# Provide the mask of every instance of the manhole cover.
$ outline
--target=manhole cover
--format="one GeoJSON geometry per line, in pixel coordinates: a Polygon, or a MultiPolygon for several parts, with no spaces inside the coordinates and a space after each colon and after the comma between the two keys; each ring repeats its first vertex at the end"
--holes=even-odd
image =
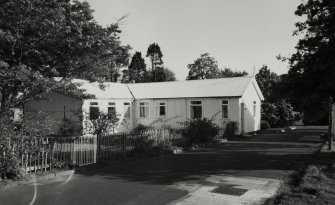
{"type": "Polygon", "coordinates": [[[246,189],[234,188],[230,185],[221,185],[211,191],[214,193],[223,194],[229,195],[240,196],[247,192],[248,190],[246,189]]]}

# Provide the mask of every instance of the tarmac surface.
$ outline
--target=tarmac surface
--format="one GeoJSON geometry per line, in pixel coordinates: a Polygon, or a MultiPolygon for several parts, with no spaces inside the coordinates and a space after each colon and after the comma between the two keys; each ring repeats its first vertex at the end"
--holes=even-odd
{"type": "Polygon", "coordinates": [[[312,127],[302,127],[295,130],[279,134],[275,129],[251,138],[237,138],[229,142],[169,156],[165,156],[143,159],[135,159],[121,163],[112,163],[108,165],[92,165],[81,168],[74,174],[56,180],[42,181],[28,185],[11,187],[0,192],[0,205],[15,205],[26,204],[30,205],[77,204],[83,205],[100,204],[141,204],[145,205],[158,204],[260,204],[267,198],[274,194],[282,178],[304,157],[310,155],[319,149],[321,143],[319,136],[321,132],[326,132],[326,128],[312,127]]]}

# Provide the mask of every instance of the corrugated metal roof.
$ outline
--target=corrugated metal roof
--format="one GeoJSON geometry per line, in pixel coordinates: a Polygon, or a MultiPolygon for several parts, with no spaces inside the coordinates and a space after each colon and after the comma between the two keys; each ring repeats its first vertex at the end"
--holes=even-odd
{"type": "Polygon", "coordinates": [[[203,97],[235,97],[242,96],[245,90],[255,78],[251,77],[236,77],[234,78],[208,79],[204,80],[173,81],[171,82],[144,83],[127,84],[136,99],[161,98],[180,98],[203,97]]]}
{"type": "Polygon", "coordinates": [[[176,81],[166,82],[144,83],[125,84],[119,83],[102,83],[106,87],[102,90],[99,86],[100,84],[96,82],[92,82],[76,79],[71,82],[78,84],[80,89],[86,89],[85,93],[94,95],[99,99],[118,99],[125,98],[148,99],[175,98],[190,98],[213,97],[238,97],[242,96],[247,87],[253,82],[254,78],[252,77],[237,77],[233,78],[210,79],[200,80],[176,81]]]}
{"type": "Polygon", "coordinates": [[[85,93],[95,95],[97,99],[129,99],[133,98],[126,84],[106,82],[102,84],[95,82],[89,82],[85,80],[74,79],[72,82],[76,84],[77,84],[79,89],[86,89],[85,93]],[[100,85],[103,85],[104,89],[101,89],[100,85]]]}

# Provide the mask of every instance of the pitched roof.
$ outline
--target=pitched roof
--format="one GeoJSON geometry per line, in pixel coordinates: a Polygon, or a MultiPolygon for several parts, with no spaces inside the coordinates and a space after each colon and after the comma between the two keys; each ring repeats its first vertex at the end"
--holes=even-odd
{"type": "Polygon", "coordinates": [[[107,82],[102,84],[106,87],[102,89],[98,86],[103,85],[96,82],[91,82],[84,80],[75,79],[72,82],[77,84],[80,89],[86,89],[85,93],[95,95],[99,99],[128,99],[132,98],[139,99],[156,99],[179,98],[190,98],[213,97],[238,97],[242,96],[247,87],[252,83],[253,83],[260,98],[263,99],[263,96],[254,78],[252,77],[235,77],[233,78],[207,79],[203,80],[174,81],[168,82],[140,83],[129,84],[117,83],[111,83],[107,82]]]}
{"type": "Polygon", "coordinates": [[[71,82],[77,84],[79,89],[85,89],[84,93],[89,94],[95,95],[97,99],[129,99],[133,98],[133,97],[126,84],[106,82],[102,84],[97,82],[90,82],[85,80],[75,79],[71,82]],[[103,88],[100,87],[103,86],[103,88]]]}
{"type": "Polygon", "coordinates": [[[127,84],[129,88],[132,92],[133,96],[138,99],[161,98],[181,98],[204,97],[237,97],[242,96],[247,87],[254,81],[254,77],[236,77],[232,78],[227,78],[213,79],[199,80],[177,81],[168,82],[146,83],[127,84]]]}

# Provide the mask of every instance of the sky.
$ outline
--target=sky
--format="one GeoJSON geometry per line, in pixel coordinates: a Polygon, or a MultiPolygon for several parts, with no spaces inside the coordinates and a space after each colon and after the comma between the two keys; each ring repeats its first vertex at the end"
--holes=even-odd
{"type": "MultiPolygon", "coordinates": [[[[192,63],[202,54],[207,52],[217,60],[220,68],[228,67],[234,70],[246,70],[251,76],[255,72],[264,64],[268,66],[271,71],[281,74],[288,72],[288,64],[277,60],[276,55],[288,56],[294,52],[298,37],[292,36],[295,22],[303,20],[293,14],[301,0],[87,0],[94,11],[94,16],[98,23],[104,26],[115,23],[118,18],[128,15],[121,25],[121,40],[124,44],[128,44],[133,48],[131,52],[140,51],[145,58],[148,46],[153,43],[158,43],[163,54],[164,66],[175,72],[177,80],[184,80],[188,73],[187,65],[192,63]]],[[[149,59],[146,59],[147,67],[150,67],[149,59]]]]}

